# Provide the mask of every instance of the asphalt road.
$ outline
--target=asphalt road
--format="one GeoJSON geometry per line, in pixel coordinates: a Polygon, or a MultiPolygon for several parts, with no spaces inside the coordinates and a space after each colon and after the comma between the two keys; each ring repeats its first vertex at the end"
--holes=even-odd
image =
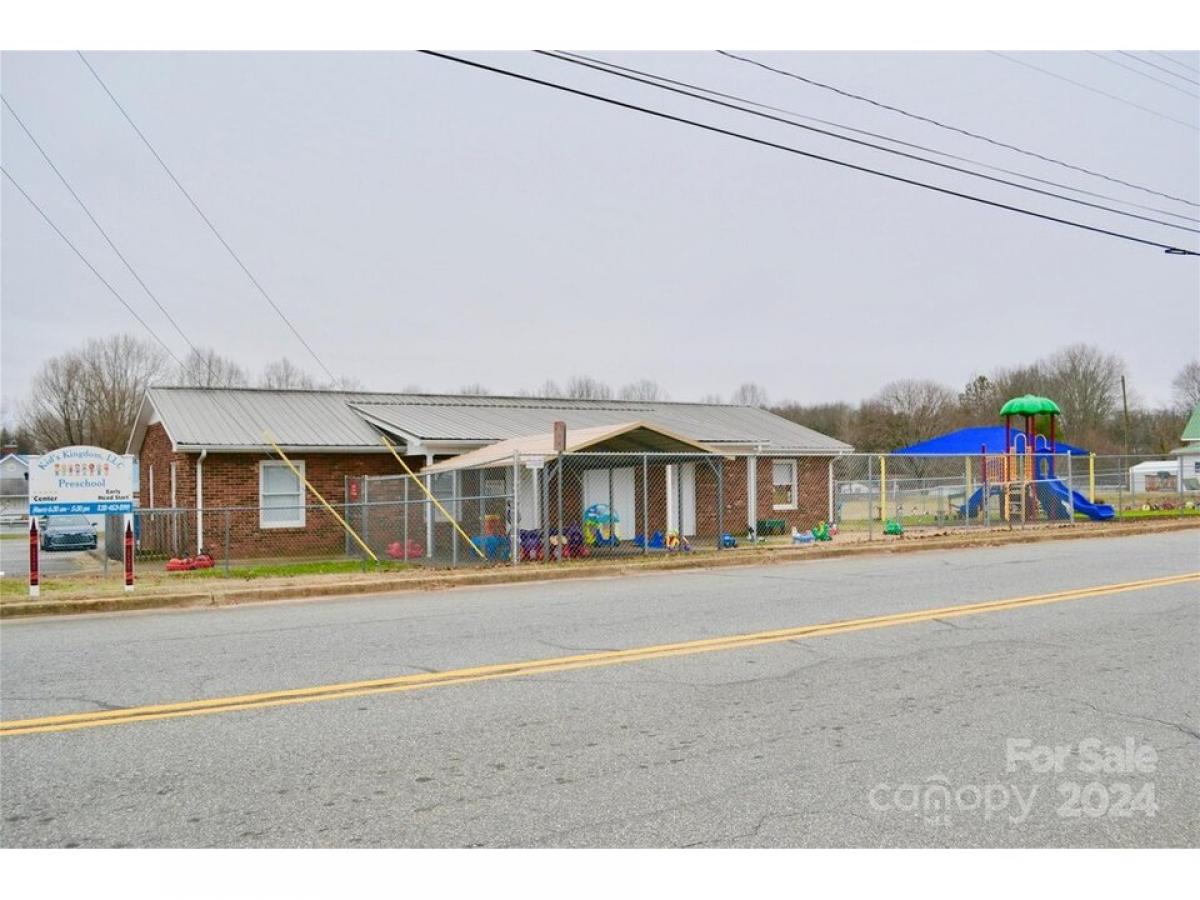
{"type": "MultiPolygon", "coordinates": [[[[289,705],[0,738],[0,844],[25,846],[1196,846],[1200,833],[1200,582],[1191,582],[701,653],[289,705]]],[[[7,622],[0,629],[0,715],[3,721],[287,689],[695,640],[1149,579],[1200,571],[1200,530],[1139,537],[1099,539],[347,600],[7,622]]]]}

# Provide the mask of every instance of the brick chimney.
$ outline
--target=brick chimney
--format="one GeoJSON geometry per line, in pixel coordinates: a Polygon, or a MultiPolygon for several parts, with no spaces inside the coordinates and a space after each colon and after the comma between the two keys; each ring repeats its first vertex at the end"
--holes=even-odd
{"type": "Polygon", "coordinates": [[[10,454],[17,454],[17,444],[4,444],[0,449],[0,456],[6,456],[10,454]]]}

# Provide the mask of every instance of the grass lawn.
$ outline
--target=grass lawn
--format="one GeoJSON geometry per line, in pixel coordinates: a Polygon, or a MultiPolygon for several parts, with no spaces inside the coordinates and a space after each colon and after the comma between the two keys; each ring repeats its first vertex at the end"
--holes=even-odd
{"type": "Polygon", "coordinates": [[[1163,509],[1155,510],[1127,509],[1120,512],[1120,518],[1127,519],[1162,518],[1176,518],[1181,516],[1195,516],[1200,515],[1200,508],[1186,509],[1163,509]]]}

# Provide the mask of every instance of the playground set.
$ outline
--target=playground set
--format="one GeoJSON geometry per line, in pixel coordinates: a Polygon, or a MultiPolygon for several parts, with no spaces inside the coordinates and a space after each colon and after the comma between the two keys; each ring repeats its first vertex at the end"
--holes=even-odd
{"type": "MultiPolygon", "coordinates": [[[[1056,421],[1061,412],[1056,403],[1049,398],[1028,394],[1008,400],[999,411],[1004,420],[1004,447],[1002,453],[990,453],[986,444],[980,446],[980,469],[982,483],[959,509],[959,514],[969,519],[981,514],[991,496],[1000,496],[1002,519],[1010,523],[1034,521],[1044,517],[1051,520],[1069,520],[1073,513],[1082,514],[1094,520],[1110,520],[1115,514],[1112,506],[1095,502],[1072,488],[1059,477],[1054,468],[1059,447],[1056,438],[1056,421]],[[1039,415],[1047,422],[1047,432],[1039,432],[1036,426],[1039,415]],[[1023,420],[1015,430],[1013,419],[1019,416],[1023,420]]],[[[1069,452],[1084,453],[1073,448],[1065,448],[1069,452]]]]}

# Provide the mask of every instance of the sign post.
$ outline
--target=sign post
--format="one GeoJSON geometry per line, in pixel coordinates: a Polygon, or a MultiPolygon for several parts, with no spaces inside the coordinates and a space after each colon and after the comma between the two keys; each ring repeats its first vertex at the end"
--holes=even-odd
{"type": "Polygon", "coordinates": [[[124,566],[125,592],[131,592],[134,588],[134,539],[131,516],[125,516],[125,530],[123,543],[124,551],[124,566]]]}
{"type": "Polygon", "coordinates": [[[36,517],[30,516],[29,545],[29,596],[34,597],[39,596],[40,590],[39,556],[39,540],[36,517]]]}

